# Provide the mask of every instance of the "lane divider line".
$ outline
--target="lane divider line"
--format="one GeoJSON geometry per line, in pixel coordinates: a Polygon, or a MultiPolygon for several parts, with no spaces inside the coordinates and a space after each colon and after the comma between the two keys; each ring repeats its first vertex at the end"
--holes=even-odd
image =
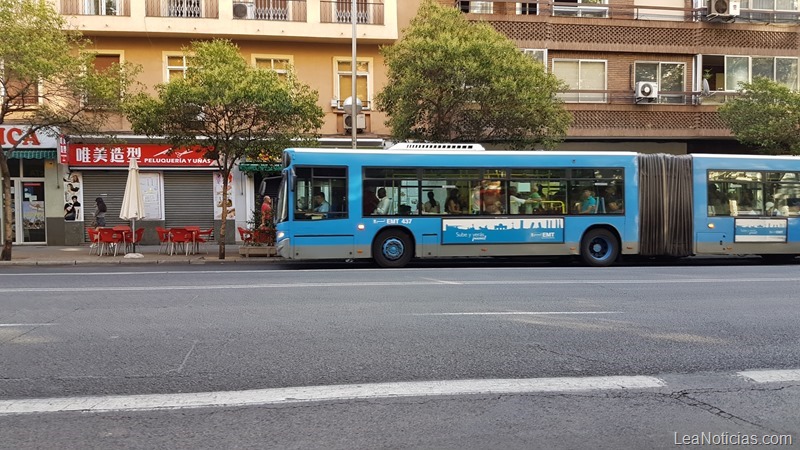
{"type": "Polygon", "coordinates": [[[665,386],[665,382],[658,378],[647,376],[604,376],[598,377],[469,380],[456,380],[380,383],[349,385],[318,386],[193,393],[114,396],[99,396],[6,400],[0,401],[0,415],[13,415],[70,412],[105,412],[173,410],[195,408],[277,405],[331,401],[383,399],[411,397],[538,393],[659,388],[665,386]]]}
{"type": "Polygon", "coordinates": [[[443,313],[422,313],[410,314],[416,316],[481,316],[488,315],[486,316],[497,315],[565,315],[594,314],[622,314],[622,312],[614,311],[552,311],[534,312],[512,311],[510,312],[465,312],[443,313]]]}
{"type": "Polygon", "coordinates": [[[757,383],[782,382],[793,382],[800,381],[800,369],[789,369],[785,370],[752,370],[737,372],[738,375],[749,379],[757,383]]]}

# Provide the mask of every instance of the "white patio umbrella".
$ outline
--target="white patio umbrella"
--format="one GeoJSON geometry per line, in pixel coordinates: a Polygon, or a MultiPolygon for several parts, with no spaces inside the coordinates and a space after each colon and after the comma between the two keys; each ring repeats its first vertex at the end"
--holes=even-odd
{"type": "MultiPolygon", "coordinates": [[[[128,176],[125,190],[123,198],[119,217],[124,220],[131,220],[132,224],[131,229],[135,239],[135,223],[136,219],[144,219],[144,206],[141,193],[139,178],[139,168],[136,158],[131,158],[130,160],[128,176]]],[[[136,252],[134,240],[133,252],[136,252]]]]}

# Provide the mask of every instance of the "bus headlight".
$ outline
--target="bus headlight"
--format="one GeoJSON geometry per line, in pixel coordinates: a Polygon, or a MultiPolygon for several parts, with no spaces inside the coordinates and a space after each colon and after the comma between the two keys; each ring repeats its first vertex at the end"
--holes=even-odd
{"type": "Polygon", "coordinates": [[[281,231],[278,231],[276,235],[276,239],[279,240],[283,239],[285,236],[285,232],[281,231]]]}

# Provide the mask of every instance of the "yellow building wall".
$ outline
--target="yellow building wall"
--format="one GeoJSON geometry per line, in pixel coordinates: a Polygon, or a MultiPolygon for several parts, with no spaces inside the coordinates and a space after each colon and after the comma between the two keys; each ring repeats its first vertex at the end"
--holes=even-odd
{"type": "MultiPolygon", "coordinates": [[[[242,55],[249,63],[254,55],[273,55],[288,56],[293,61],[295,72],[300,80],[318,92],[319,96],[318,104],[325,113],[324,124],[320,132],[323,136],[345,135],[342,123],[342,111],[331,106],[331,100],[337,97],[335,90],[335,71],[334,58],[351,58],[351,44],[337,43],[326,44],[295,42],[269,42],[248,40],[246,41],[233,41],[241,50],[242,55]]],[[[93,49],[99,53],[118,53],[122,55],[123,60],[141,66],[142,70],[137,80],[149,89],[150,94],[155,94],[155,86],[166,81],[165,54],[180,54],[183,48],[190,44],[189,39],[148,39],[125,37],[98,37],[93,39],[95,45],[93,49]]],[[[378,44],[357,46],[357,58],[371,60],[370,92],[372,101],[379,90],[385,86],[386,74],[383,58],[380,54],[378,44]]],[[[387,136],[389,132],[384,124],[386,115],[374,110],[366,111],[367,125],[364,135],[387,136]]],[[[130,131],[129,125],[121,120],[109,124],[110,128],[120,127],[114,131],[130,131]]]]}

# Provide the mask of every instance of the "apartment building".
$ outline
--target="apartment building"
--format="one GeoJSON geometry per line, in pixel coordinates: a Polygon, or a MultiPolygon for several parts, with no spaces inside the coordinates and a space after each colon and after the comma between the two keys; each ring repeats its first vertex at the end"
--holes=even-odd
{"type": "MultiPolygon", "coordinates": [[[[415,13],[421,0],[357,0],[354,10],[352,0],[49,0],[57,12],[92,41],[98,67],[124,61],[142,66],[139,81],[153,91],[155,85],[184,75],[188,65],[182,51],[193,39],[227,38],[239,46],[246,61],[284,74],[291,65],[299,79],[319,92],[319,104],[325,112],[324,125],[320,131],[323,145],[350,145],[353,126],[360,146],[377,146],[387,133],[384,115],[373,108],[373,98],[385,84],[386,76],[380,46],[394,43],[415,13]],[[365,110],[351,117],[343,109],[345,99],[352,95],[352,77],[356,76],[357,94],[365,110]],[[356,20],[357,64],[352,68],[353,16],[356,20]]],[[[138,223],[146,227],[144,243],[157,243],[156,228],[186,225],[219,226],[223,218],[220,200],[222,181],[214,166],[191,153],[168,152],[169,146],[131,134],[130,125],[121,115],[107,124],[107,131],[117,134],[124,142],[69,136],[60,144],[41,136],[26,145],[11,162],[14,191],[15,243],[63,245],[84,242],[95,198],[102,197],[108,206],[107,224],[124,223],[118,216],[127,174],[127,162],[132,156],[138,159],[145,191],[146,219],[138,223]],[[64,202],[71,202],[74,195],[83,206],[74,222],[63,220],[64,202]]],[[[248,224],[264,186],[267,192],[273,189],[260,162],[243,162],[230,181],[233,212],[227,218],[229,231],[248,224]]],[[[25,123],[0,129],[4,137],[12,138],[25,123]]]]}
{"type": "Polygon", "coordinates": [[[800,7],[797,0],[581,0],[525,2],[503,1],[460,1],[440,0],[442,4],[460,9],[469,20],[486,22],[515,42],[522,51],[539,60],[569,85],[569,91],[561,96],[575,119],[562,148],[577,149],[611,149],[679,153],[714,152],[746,152],[720,120],[717,111],[718,106],[734,97],[739,83],[750,81],[757,76],[765,76],[797,90],[800,76],[800,7]]]}

